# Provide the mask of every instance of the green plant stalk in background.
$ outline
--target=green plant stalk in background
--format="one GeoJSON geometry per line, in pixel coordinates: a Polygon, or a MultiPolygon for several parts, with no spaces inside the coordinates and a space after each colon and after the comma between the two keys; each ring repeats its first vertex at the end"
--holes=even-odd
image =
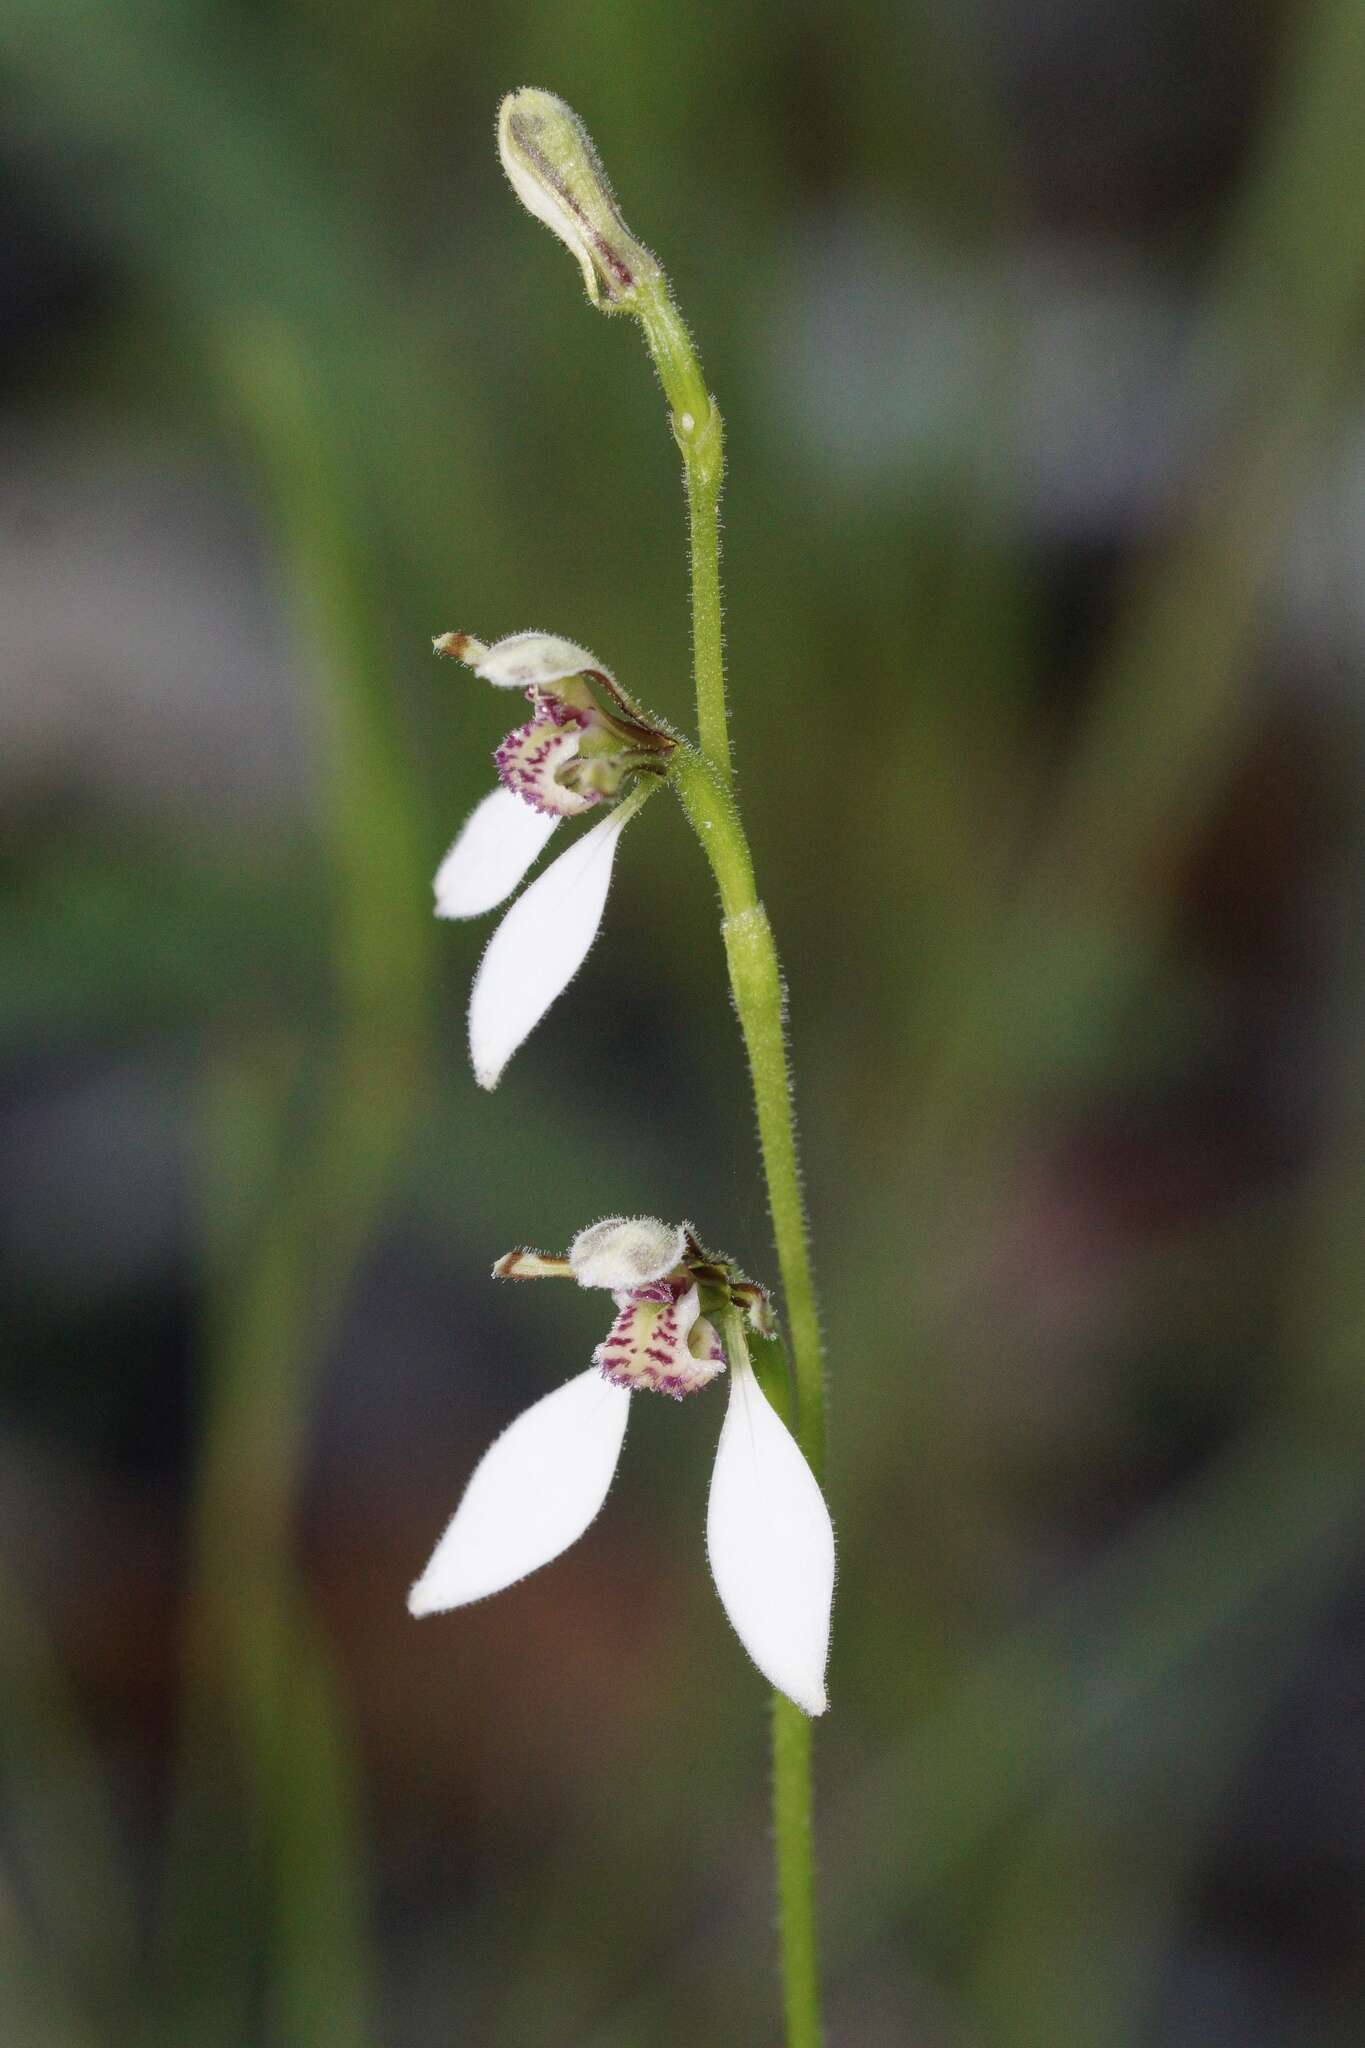
{"type": "Polygon", "coordinates": [[[244,1058],[211,1060],[204,1113],[208,1414],[196,1500],[181,1771],[173,1802],[142,2040],[151,2048],[175,2039],[231,2044],[247,2022],[235,2005],[250,1994],[249,1961],[205,1927],[242,1921],[244,1896],[266,1914],[274,1933],[264,1993],[280,2048],[326,2038],[330,2048],[363,2048],[375,2003],[365,1929],[356,1761],[325,1634],[294,1556],[292,1520],[318,1372],[416,1118],[427,1061],[429,944],[420,904],[421,836],[384,662],[371,568],[357,542],[356,485],[328,395],[295,331],[279,323],[240,332],[220,363],[225,385],[254,438],[284,566],[285,594],[316,675],[324,740],[321,820],[336,881],[332,925],[334,992],[322,1047],[266,1038],[244,1058]],[[225,1702],[233,1761],[250,1808],[247,1868],[204,1859],[200,1844],[221,1821],[225,1702]],[[201,1984],[185,1966],[202,1955],[212,1974],[201,1984]]]}

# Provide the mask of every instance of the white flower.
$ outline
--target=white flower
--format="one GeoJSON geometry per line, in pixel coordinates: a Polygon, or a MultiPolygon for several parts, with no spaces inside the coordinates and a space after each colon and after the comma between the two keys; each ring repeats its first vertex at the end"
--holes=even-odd
{"type": "MultiPolygon", "coordinates": [[[[727,1365],[711,1315],[733,1304],[765,1335],[773,1328],[764,1291],[702,1248],[689,1228],[646,1218],[612,1218],[580,1234],[563,1260],[527,1251],[510,1252],[493,1270],[498,1278],[568,1277],[613,1292],[617,1317],[587,1370],[530,1406],[495,1441],[474,1471],[462,1500],[407,1604],[417,1617],[454,1608],[500,1591],[560,1555],[588,1528],[606,1499],[623,1441],[632,1391],[661,1391],[679,1399],[704,1387],[727,1365]]],[[[810,1715],[823,1713],[834,1573],[834,1535],[822,1493],[799,1447],[764,1395],[745,1355],[732,1360],[730,1396],[711,1481],[706,1548],[720,1599],[747,1652],[768,1681],[810,1715]]]]}
{"type": "MultiPolygon", "coordinates": [[[[528,631],[487,647],[463,634],[445,634],[434,642],[437,651],[467,663],[484,681],[526,693],[534,715],[507,736],[494,755],[501,784],[475,807],[435,876],[436,913],[443,918],[471,918],[495,907],[515,890],[561,821],[618,798],[628,775],[663,772],[675,742],[631,705],[609,672],[586,649],[553,636],[528,631]]],[[[472,1063],[480,1086],[495,1087],[507,1062],[579,969],[599,930],[620,832],[634,807],[627,803],[611,811],[531,884],[498,927],[478,969],[471,996],[469,1030],[472,1063]]]]}

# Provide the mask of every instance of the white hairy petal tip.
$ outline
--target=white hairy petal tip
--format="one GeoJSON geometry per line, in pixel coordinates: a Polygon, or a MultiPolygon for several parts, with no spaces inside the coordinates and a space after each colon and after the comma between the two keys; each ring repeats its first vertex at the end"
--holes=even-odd
{"type": "Polygon", "coordinates": [[[437,917],[464,918],[480,915],[503,901],[516,887],[545,846],[559,819],[534,809],[506,788],[499,787],[481,800],[469,817],[438,869],[434,884],[437,917]]]}
{"type": "Polygon", "coordinates": [[[763,1393],[748,1363],[732,1361],[731,1391],[712,1478],[708,1511],[707,1544],[711,1569],[725,1610],[750,1657],[769,1682],[809,1715],[821,1715],[828,1706],[825,1683],[834,1577],[834,1533],[823,1495],[798,1445],[763,1393]]]}
{"type": "Polygon", "coordinates": [[[469,1017],[470,1052],[476,1079],[485,1089],[495,1087],[508,1061],[573,977],[587,955],[600,926],[623,817],[615,811],[561,854],[512,906],[495,933],[483,957],[472,990],[469,1017]]]}
{"type": "Polygon", "coordinates": [[[613,1217],[588,1227],[574,1239],[567,1257],[580,1286],[627,1290],[654,1282],[673,1270],[682,1260],[686,1242],[685,1226],[668,1224],[652,1217],[625,1218],[613,1217]]]}
{"type": "Polygon", "coordinates": [[[491,1446],[475,1470],[457,1510],[408,1600],[409,1612],[418,1617],[456,1607],[503,1590],[561,1554],[584,1533],[601,1508],[611,1484],[626,1429],[630,1397],[591,1368],[526,1409],[491,1446]]]}

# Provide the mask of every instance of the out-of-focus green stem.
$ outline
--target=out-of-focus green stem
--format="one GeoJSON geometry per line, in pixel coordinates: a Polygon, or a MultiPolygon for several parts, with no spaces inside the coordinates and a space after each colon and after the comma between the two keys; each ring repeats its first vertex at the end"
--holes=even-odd
{"type": "Polygon", "coordinates": [[[99,2040],[102,2028],[125,2026],[132,2010],[138,1941],[130,1900],[130,1873],[122,1851],[113,1800],[67,1674],[28,1590],[6,1564],[0,1564],[0,1779],[5,1821],[5,1859],[0,1871],[0,1969],[7,2039],[33,2041],[36,2048],[82,2048],[99,2040]]]}
{"type": "MultiPolygon", "coordinates": [[[[245,338],[228,368],[263,457],[289,598],[318,686],[316,709],[323,763],[321,821],[332,890],[335,1003],[307,1057],[297,1038],[213,1063],[207,1130],[210,1289],[208,1418],[195,1528],[185,1772],[168,1854],[163,1962],[174,1982],[197,1945],[195,1913],[231,1911],[204,1900],[204,1829],[222,1803],[222,1703],[230,1714],[231,1754],[249,1795],[252,1866],[246,1875],[271,1922],[271,2037],[297,2048],[321,2039],[338,2048],[367,2039],[369,2007],[348,1740],[337,1708],[323,1635],[310,1614],[292,1557],[291,1518],[314,1380],[414,1116],[427,1039],[427,947],[415,805],[398,733],[346,456],[335,437],[330,409],[293,334],[274,328],[245,338]]],[[[214,1993],[181,1984],[164,2021],[167,2037],[230,2041],[235,2019],[214,1993]]]]}

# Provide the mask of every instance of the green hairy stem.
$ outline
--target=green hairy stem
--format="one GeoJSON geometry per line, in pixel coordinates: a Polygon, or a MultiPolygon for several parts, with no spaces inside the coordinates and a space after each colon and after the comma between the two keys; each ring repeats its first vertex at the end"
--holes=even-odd
{"type": "MultiPolygon", "coordinates": [[[[729,979],[746,1051],[757,1114],[762,1161],[781,1276],[790,1346],[797,1439],[818,1479],[824,1451],[824,1370],[816,1294],[799,1172],[795,1111],[790,1078],[784,991],[772,929],[757,890],[753,861],[734,791],[723,658],[719,510],[723,471],[723,426],[685,327],[662,281],[643,290],[640,317],[670,406],[674,435],[682,455],[689,511],[693,644],[699,749],[681,748],[670,776],[718,884],[729,979]]],[[[775,1693],[772,1720],[772,1781],[782,1975],[788,2048],[818,2048],[822,2036],[814,1882],[811,1722],[789,1701],[775,1693]]]]}

